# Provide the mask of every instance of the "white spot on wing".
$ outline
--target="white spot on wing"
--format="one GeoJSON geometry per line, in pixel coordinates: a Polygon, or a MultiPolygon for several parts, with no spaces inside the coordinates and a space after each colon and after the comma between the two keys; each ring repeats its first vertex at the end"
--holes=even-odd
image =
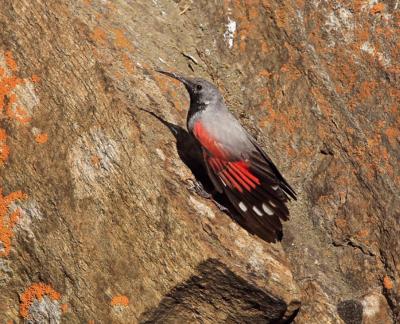
{"type": "Polygon", "coordinates": [[[262,212],[255,206],[253,206],[253,210],[257,215],[262,216],[263,216],[262,212]]]}
{"type": "Polygon", "coordinates": [[[264,203],[263,202],[262,207],[266,214],[270,215],[270,216],[274,214],[274,211],[268,206],[264,203]]]}
{"type": "Polygon", "coordinates": [[[276,206],[277,205],[270,200],[269,203],[271,206],[275,208],[276,206]]]}
{"type": "Polygon", "coordinates": [[[248,211],[247,210],[247,208],[245,204],[241,201],[239,204],[239,208],[244,212],[248,211]]]}
{"type": "Polygon", "coordinates": [[[276,191],[279,187],[279,185],[274,185],[273,184],[272,189],[276,191]]]}

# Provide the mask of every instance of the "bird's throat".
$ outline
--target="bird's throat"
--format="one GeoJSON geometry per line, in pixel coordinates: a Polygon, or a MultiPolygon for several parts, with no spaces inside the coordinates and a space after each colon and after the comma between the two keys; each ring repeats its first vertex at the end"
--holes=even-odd
{"type": "Polygon", "coordinates": [[[191,103],[187,116],[187,128],[189,132],[192,132],[193,128],[195,122],[200,118],[207,106],[204,104],[197,104],[199,103],[193,104],[191,103]]]}

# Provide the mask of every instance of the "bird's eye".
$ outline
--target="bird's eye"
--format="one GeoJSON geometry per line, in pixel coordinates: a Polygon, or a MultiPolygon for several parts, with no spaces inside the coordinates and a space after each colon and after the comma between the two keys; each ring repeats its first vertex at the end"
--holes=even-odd
{"type": "Polygon", "coordinates": [[[201,91],[202,89],[202,85],[198,84],[197,86],[196,84],[196,89],[197,91],[201,91]]]}

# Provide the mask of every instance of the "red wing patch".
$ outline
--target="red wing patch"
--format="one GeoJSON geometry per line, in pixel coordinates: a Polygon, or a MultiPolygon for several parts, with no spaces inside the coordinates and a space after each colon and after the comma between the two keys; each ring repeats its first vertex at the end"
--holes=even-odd
{"type": "Polygon", "coordinates": [[[206,150],[213,156],[222,159],[227,159],[227,154],[219,144],[212,137],[206,130],[201,123],[202,122],[197,121],[194,125],[193,129],[193,133],[197,139],[206,150]]]}
{"type": "Polygon", "coordinates": [[[206,160],[209,165],[216,175],[218,175],[225,185],[233,189],[233,188],[237,190],[241,193],[245,190],[249,192],[261,183],[259,179],[251,173],[247,164],[245,161],[235,161],[235,162],[223,160],[216,157],[207,156],[206,160]]]}
{"type": "Polygon", "coordinates": [[[256,186],[261,184],[260,180],[254,175],[253,175],[249,169],[249,165],[244,161],[229,161],[229,157],[226,151],[210,135],[199,121],[194,124],[193,133],[206,151],[205,159],[213,171],[223,182],[227,186],[232,189],[235,189],[242,193],[244,190],[249,191],[256,188],[256,186]]]}

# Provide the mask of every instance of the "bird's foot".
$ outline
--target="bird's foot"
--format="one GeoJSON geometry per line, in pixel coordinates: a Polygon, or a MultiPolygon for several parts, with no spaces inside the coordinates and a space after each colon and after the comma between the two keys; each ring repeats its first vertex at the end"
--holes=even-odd
{"type": "Polygon", "coordinates": [[[205,190],[204,187],[201,182],[196,180],[191,180],[192,184],[190,188],[189,189],[193,191],[197,194],[203,198],[207,199],[211,199],[218,208],[221,211],[230,215],[230,210],[215,199],[214,198],[214,194],[218,192],[214,189],[211,193],[205,190]]]}
{"type": "Polygon", "coordinates": [[[208,192],[204,189],[204,187],[201,182],[200,182],[196,180],[192,180],[192,184],[190,188],[189,189],[193,191],[200,196],[207,199],[212,199],[212,194],[208,192]]]}
{"type": "Polygon", "coordinates": [[[214,203],[218,208],[221,211],[228,214],[229,216],[230,214],[230,213],[229,209],[224,206],[218,202],[214,199],[212,199],[214,203]]]}

